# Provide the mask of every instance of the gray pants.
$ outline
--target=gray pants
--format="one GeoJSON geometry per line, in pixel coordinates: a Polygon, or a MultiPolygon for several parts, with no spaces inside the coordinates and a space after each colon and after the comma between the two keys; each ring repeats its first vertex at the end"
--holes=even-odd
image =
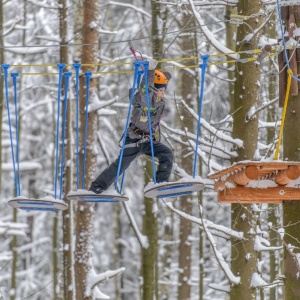
{"type": "MultiPolygon", "coordinates": [[[[172,169],[173,159],[173,154],[170,148],[163,144],[157,141],[153,141],[154,156],[158,159],[159,164],[156,173],[156,183],[169,181],[170,174],[172,169]]],[[[133,147],[125,148],[123,153],[122,162],[120,170],[120,175],[127,169],[132,161],[139,156],[143,154],[151,157],[151,146],[150,141],[142,144],[138,147],[133,147]]],[[[114,162],[101,173],[92,184],[92,186],[106,190],[110,187],[111,184],[115,181],[117,177],[120,155],[117,160],[114,162]]],[[[132,140],[127,137],[126,144],[134,143],[139,140],[132,140]]]]}

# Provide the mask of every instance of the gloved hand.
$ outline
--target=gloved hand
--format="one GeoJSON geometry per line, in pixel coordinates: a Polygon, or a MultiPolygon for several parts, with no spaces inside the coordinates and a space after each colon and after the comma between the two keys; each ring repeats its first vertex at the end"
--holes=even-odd
{"type": "Polygon", "coordinates": [[[148,59],[149,65],[148,70],[154,70],[156,68],[158,61],[152,58],[150,58],[148,59]]]}
{"type": "Polygon", "coordinates": [[[166,66],[165,68],[164,66],[163,72],[167,72],[170,73],[171,77],[173,75],[175,67],[173,66],[166,66]]]}

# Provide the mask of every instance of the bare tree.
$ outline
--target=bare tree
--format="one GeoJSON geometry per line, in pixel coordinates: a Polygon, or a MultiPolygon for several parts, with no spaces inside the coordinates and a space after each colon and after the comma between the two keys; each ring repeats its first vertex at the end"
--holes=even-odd
{"type": "MultiPolygon", "coordinates": [[[[300,234],[298,229],[298,225],[300,220],[299,216],[300,202],[298,201],[283,201],[283,224],[285,231],[284,241],[286,246],[284,249],[283,266],[285,278],[285,291],[284,295],[285,299],[296,299],[300,297],[299,279],[298,275],[300,270],[299,258],[300,234]]],[[[292,91],[290,91],[283,134],[283,156],[284,160],[295,161],[300,161],[299,146],[300,139],[297,128],[300,126],[300,121],[297,116],[297,112],[300,108],[299,102],[300,96],[298,92],[299,88],[299,83],[294,80],[291,83],[296,85],[296,92],[294,89],[294,96],[292,91]]],[[[295,29],[295,17],[296,19],[296,26],[300,25],[299,15],[297,14],[297,10],[299,10],[299,5],[295,6],[284,7],[286,14],[282,14],[288,29],[290,39],[293,35],[293,29],[295,29]]],[[[293,73],[297,76],[300,66],[297,61],[296,67],[293,73]]],[[[295,54],[288,56],[291,60],[290,64],[292,67],[292,60],[296,61],[295,54]]],[[[285,72],[285,70],[280,70],[281,72],[285,72]]],[[[286,91],[281,91],[285,94],[286,91]]]]}
{"type": "MultiPolygon", "coordinates": [[[[239,155],[237,160],[253,160],[257,149],[258,131],[258,117],[255,116],[249,119],[247,116],[250,109],[257,106],[258,102],[259,88],[258,82],[260,78],[260,70],[254,62],[245,64],[237,63],[235,74],[234,103],[233,101],[232,111],[240,110],[235,115],[233,123],[233,137],[243,139],[243,147],[236,150],[239,155]]],[[[232,204],[231,224],[233,229],[245,233],[245,241],[232,241],[232,246],[231,255],[232,259],[231,266],[233,273],[241,277],[241,283],[231,287],[230,296],[232,300],[237,300],[242,298],[249,299],[255,297],[255,289],[251,288],[251,283],[252,275],[256,270],[256,253],[254,249],[254,239],[255,235],[250,233],[255,231],[256,222],[251,211],[251,205],[232,204]]],[[[259,33],[254,33],[261,23],[261,17],[251,18],[238,27],[237,32],[237,42],[236,51],[255,49],[259,33]],[[254,34],[250,40],[245,40],[246,34],[254,34]]],[[[253,1],[251,2],[242,0],[238,4],[237,10],[240,15],[247,16],[258,13],[261,8],[261,1],[253,1]]]]}
{"type": "MultiPolygon", "coordinates": [[[[92,299],[92,295],[86,296],[86,293],[89,273],[91,270],[91,248],[93,237],[94,215],[94,209],[92,204],[79,203],[76,213],[76,238],[75,263],[76,299],[92,299]]],[[[92,26],[92,24],[97,24],[99,19],[99,1],[95,0],[83,0],[83,17],[82,40],[83,45],[82,52],[82,64],[93,64],[91,65],[82,67],[82,71],[96,71],[96,64],[98,61],[98,50],[99,32],[97,26],[92,26]]],[[[96,158],[92,150],[92,145],[95,141],[95,134],[94,129],[96,125],[96,112],[90,112],[89,117],[86,156],[86,165],[85,188],[87,189],[91,183],[95,172],[96,158]]],[[[79,97],[80,105],[80,129],[81,137],[83,138],[85,120],[84,118],[86,109],[85,104],[86,85],[84,76],[80,77],[80,93],[79,97]]],[[[91,98],[93,93],[96,93],[96,79],[91,78],[90,86],[91,98]]],[[[82,170],[83,163],[83,155],[81,151],[80,164],[82,170]]],[[[81,141],[81,147],[83,147],[83,141],[81,141]]]]}

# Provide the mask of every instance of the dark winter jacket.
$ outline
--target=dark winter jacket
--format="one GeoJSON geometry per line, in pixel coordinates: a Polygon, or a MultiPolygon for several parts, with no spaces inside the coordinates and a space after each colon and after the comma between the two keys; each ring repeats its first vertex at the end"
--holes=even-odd
{"type": "MultiPolygon", "coordinates": [[[[129,138],[134,139],[141,138],[141,131],[146,134],[150,133],[149,132],[148,119],[148,108],[146,100],[146,95],[144,77],[141,83],[140,88],[136,89],[135,92],[133,102],[132,112],[130,121],[131,125],[128,129],[129,138]],[[137,132],[133,131],[136,130],[137,132]]],[[[162,117],[165,106],[165,103],[163,99],[158,100],[153,88],[154,86],[154,78],[155,70],[148,70],[148,80],[149,94],[152,131],[153,135],[157,131],[159,127],[159,123],[162,117]]],[[[168,79],[168,81],[171,77],[171,74],[167,72],[163,72],[168,79]]],[[[129,91],[129,96],[131,96],[132,88],[129,91]]]]}

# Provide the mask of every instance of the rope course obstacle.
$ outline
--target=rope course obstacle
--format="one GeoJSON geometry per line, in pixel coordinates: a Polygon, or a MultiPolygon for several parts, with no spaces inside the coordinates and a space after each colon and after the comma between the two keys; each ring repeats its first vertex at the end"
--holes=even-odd
{"type": "MultiPolygon", "coordinates": [[[[279,161],[279,154],[289,97],[291,95],[298,95],[298,81],[300,81],[297,75],[297,62],[299,59],[298,49],[294,46],[295,51],[289,50],[286,44],[281,12],[287,12],[288,6],[281,8],[278,0],[277,5],[281,33],[282,51],[278,57],[279,66],[281,71],[279,77],[279,81],[280,97],[279,106],[283,107],[282,116],[278,140],[274,156],[274,161],[245,161],[239,162],[223,170],[210,175],[209,178],[216,180],[214,188],[218,195],[219,201],[225,203],[274,203],[279,204],[286,200],[300,200],[300,162],[284,161],[279,161]],[[286,69],[286,73],[281,70],[286,69]]],[[[287,38],[292,38],[295,27],[295,16],[293,13],[289,19],[285,16],[285,20],[290,22],[287,38]]],[[[296,18],[300,20],[300,11],[297,10],[296,18]]]]}
{"type": "MultiPolygon", "coordinates": [[[[282,46],[273,46],[267,45],[261,49],[233,52],[220,54],[202,55],[200,97],[197,131],[197,141],[200,133],[200,122],[204,88],[204,79],[207,66],[222,64],[236,63],[261,62],[266,56],[278,55],[280,70],[288,69],[280,72],[280,106],[283,106],[282,117],[278,141],[274,157],[275,161],[269,162],[265,161],[257,162],[239,162],[232,166],[209,176],[209,178],[216,180],[215,186],[220,202],[236,202],[247,203],[254,202],[279,203],[283,200],[295,200],[300,198],[298,181],[300,174],[300,162],[284,162],[278,161],[280,146],[290,90],[292,95],[298,93],[297,83],[298,79],[296,70],[298,51],[298,43],[287,46],[284,34],[279,0],[276,0],[282,36],[282,46]],[[237,59],[214,61],[207,62],[209,58],[220,58],[235,54],[237,59]],[[240,54],[249,55],[249,57],[240,59],[240,54]],[[284,89],[286,94],[281,94],[284,89]]],[[[144,188],[145,197],[156,198],[166,198],[186,195],[204,189],[204,182],[196,173],[196,165],[198,153],[198,143],[195,143],[193,174],[190,178],[175,182],[161,183],[156,182],[154,157],[152,139],[150,108],[147,81],[148,62],[142,60],[134,63],[134,71],[130,70],[104,71],[94,72],[93,75],[102,74],[125,74],[134,73],[133,91],[139,86],[140,78],[144,75],[146,86],[146,95],[148,110],[149,131],[151,144],[153,181],[144,188]]],[[[88,202],[116,202],[129,200],[122,193],[124,174],[119,187],[118,184],[125,142],[124,138],[120,156],[120,161],[114,191],[108,191],[98,195],[84,189],[84,177],[85,171],[89,89],[91,73],[85,71],[86,85],[86,109],[83,152],[83,161],[81,173],[81,187],[79,183],[79,148],[78,117],[78,102],[80,66],[88,66],[115,67],[128,65],[131,63],[121,62],[109,62],[97,64],[73,64],[76,76],[76,172],[77,190],[69,192],[67,196],[68,200],[78,200],[88,202]]],[[[25,198],[21,202],[20,189],[19,151],[17,140],[16,153],[17,171],[14,161],[15,157],[11,131],[10,131],[15,180],[16,198],[9,201],[9,205],[25,209],[37,209],[42,210],[43,206],[48,210],[66,209],[65,203],[61,206],[47,207],[48,203],[43,199],[38,200],[25,198]],[[38,207],[33,204],[36,202],[40,203],[38,207]]],[[[66,88],[64,105],[67,105],[67,85],[72,73],[68,72],[63,74],[63,67],[71,65],[58,65],[59,71],[59,84],[58,99],[60,99],[60,90],[62,77],[64,74],[66,81],[66,88]]],[[[8,115],[10,115],[8,97],[7,71],[10,65],[2,65],[5,84],[8,115]]],[[[11,73],[15,87],[17,76],[42,75],[54,75],[58,73],[15,73],[11,73]]],[[[57,140],[56,155],[56,167],[54,189],[55,202],[58,176],[58,142],[57,140]]],[[[194,60],[200,57],[181,57],[159,61],[163,62],[178,62],[184,60],[194,60]]],[[[12,65],[17,68],[36,67],[51,67],[56,66],[51,64],[21,65],[12,65]]],[[[132,92],[124,135],[126,136],[134,93],[132,92]]],[[[177,64],[175,69],[193,68],[197,69],[198,65],[184,66],[177,64]]],[[[62,195],[62,182],[63,174],[61,173],[60,180],[60,199],[62,195]]],[[[292,37],[295,28],[290,26],[288,36],[292,37]]],[[[65,115],[63,119],[62,140],[64,139],[65,115]]],[[[64,164],[63,160],[64,144],[62,142],[62,161],[61,172],[64,164]]],[[[295,24],[294,19],[290,18],[290,24],[295,24]]],[[[57,124],[59,124],[59,107],[58,109],[57,124]]],[[[296,18],[300,18],[300,12],[298,12],[296,18]]],[[[57,138],[59,135],[59,128],[57,128],[57,138]]],[[[15,99],[18,97],[15,89],[15,99]]],[[[67,107],[63,110],[66,114],[67,107]]],[[[18,103],[15,102],[15,110],[18,103]]],[[[11,130],[10,118],[9,125],[11,130]]]]}
{"type": "MultiPolygon", "coordinates": [[[[56,212],[60,210],[64,210],[68,208],[68,206],[63,200],[59,200],[62,198],[62,176],[64,161],[63,163],[64,151],[62,146],[62,158],[61,167],[60,196],[58,200],[56,190],[57,190],[58,172],[58,165],[59,161],[58,156],[59,134],[60,100],[60,91],[62,79],[62,76],[64,65],[59,65],[59,79],[58,102],[57,126],[56,149],[56,172],[54,186],[54,197],[46,196],[43,198],[37,199],[21,196],[21,182],[20,177],[19,154],[18,112],[17,89],[17,81],[18,73],[10,73],[13,79],[14,95],[15,118],[16,138],[16,151],[14,151],[14,145],[12,133],[12,127],[10,113],[10,109],[8,87],[8,70],[11,65],[3,64],[2,67],[4,74],[5,93],[9,127],[12,158],[16,197],[8,200],[7,204],[11,207],[29,211],[30,210],[52,212],[56,212]]],[[[65,107],[65,115],[67,108],[67,101],[68,79],[71,75],[69,73],[65,73],[66,82],[65,95],[65,99],[64,103],[65,107]]],[[[64,133],[66,114],[64,118],[62,133],[62,140],[64,140],[64,133]]]]}
{"type": "Polygon", "coordinates": [[[67,200],[72,200],[88,202],[95,202],[99,203],[104,202],[109,202],[113,203],[122,201],[126,201],[129,199],[117,192],[113,192],[109,191],[101,194],[96,194],[90,191],[84,190],[85,184],[86,158],[86,143],[88,131],[88,106],[89,100],[90,80],[93,72],[85,72],[84,75],[86,80],[85,84],[86,90],[85,117],[84,129],[83,144],[83,156],[81,173],[80,175],[79,164],[79,120],[78,116],[79,112],[79,84],[80,64],[73,64],[75,71],[76,80],[75,78],[76,102],[76,181],[77,191],[70,191],[67,196],[67,200]],[[79,177],[81,174],[81,188],[80,186],[79,177]]]}

